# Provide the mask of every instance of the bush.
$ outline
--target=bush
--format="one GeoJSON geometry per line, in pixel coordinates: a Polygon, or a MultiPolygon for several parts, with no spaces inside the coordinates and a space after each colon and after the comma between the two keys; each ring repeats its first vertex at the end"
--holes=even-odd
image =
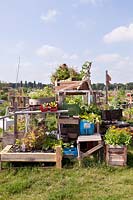
{"type": "Polygon", "coordinates": [[[129,145],[131,141],[131,139],[132,137],[130,132],[128,128],[117,128],[113,126],[111,127],[110,127],[107,131],[105,135],[105,143],[111,145],[129,145]]]}

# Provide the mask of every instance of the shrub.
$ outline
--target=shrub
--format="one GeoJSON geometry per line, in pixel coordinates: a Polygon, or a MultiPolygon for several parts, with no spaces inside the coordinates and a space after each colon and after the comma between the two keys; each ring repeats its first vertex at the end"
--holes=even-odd
{"type": "Polygon", "coordinates": [[[128,128],[117,128],[113,126],[111,127],[110,127],[107,131],[105,135],[105,143],[111,145],[129,145],[131,141],[131,139],[132,137],[130,132],[128,128]]]}

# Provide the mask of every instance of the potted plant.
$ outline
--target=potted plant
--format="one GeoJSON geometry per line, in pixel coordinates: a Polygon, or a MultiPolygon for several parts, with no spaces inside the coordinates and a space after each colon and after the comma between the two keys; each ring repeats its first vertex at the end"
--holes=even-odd
{"type": "Polygon", "coordinates": [[[80,134],[83,135],[90,135],[94,134],[95,124],[100,122],[101,120],[101,116],[97,114],[91,113],[86,113],[82,115],[80,115],[80,134]]]}
{"type": "Polygon", "coordinates": [[[43,112],[45,112],[49,110],[49,103],[45,103],[40,105],[40,110],[43,112]]]}
{"type": "Polygon", "coordinates": [[[105,135],[106,153],[106,161],[108,165],[117,166],[125,166],[127,161],[127,146],[130,144],[131,140],[132,137],[129,129],[127,128],[117,128],[113,126],[107,130],[107,131],[105,135]]]}
{"type": "Polygon", "coordinates": [[[50,111],[57,111],[58,107],[57,109],[57,103],[54,101],[49,103],[50,109],[50,111]]]}

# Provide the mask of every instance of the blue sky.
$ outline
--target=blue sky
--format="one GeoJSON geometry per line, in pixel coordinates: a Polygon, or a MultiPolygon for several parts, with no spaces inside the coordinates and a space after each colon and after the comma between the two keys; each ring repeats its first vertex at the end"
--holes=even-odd
{"type": "Polygon", "coordinates": [[[0,72],[0,80],[16,82],[18,59],[20,55],[20,68],[18,80],[39,81],[46,83],[50,83],[50,76],[60,64],[65,63],[69,66],[73,66],[77,71],[81,70],[82,64],[87,60],[92,61],[91,78],[93,83],[100,82],[105,82],[105,71],[107,69],[112,78],[112,83],[117,82],[133,82],[133,12],[133,0],[48,0],[0,0],[0,72]]]}

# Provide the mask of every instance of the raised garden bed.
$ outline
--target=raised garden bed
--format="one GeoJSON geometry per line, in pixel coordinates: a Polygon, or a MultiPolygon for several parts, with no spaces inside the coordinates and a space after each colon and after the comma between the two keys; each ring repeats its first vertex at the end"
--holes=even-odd
{"type": "Polygon", "coordinates": [[[0,153],[0,171],[2,168],[2,162],[52,162],[56,163],[56,168],[61,168],[62,166],[62,158],[61,147],[56,147],[56,151],[53,153],[37,152],[13,152],[11,151],[12,147],[12,145],[7,145],[0,153]]]}

